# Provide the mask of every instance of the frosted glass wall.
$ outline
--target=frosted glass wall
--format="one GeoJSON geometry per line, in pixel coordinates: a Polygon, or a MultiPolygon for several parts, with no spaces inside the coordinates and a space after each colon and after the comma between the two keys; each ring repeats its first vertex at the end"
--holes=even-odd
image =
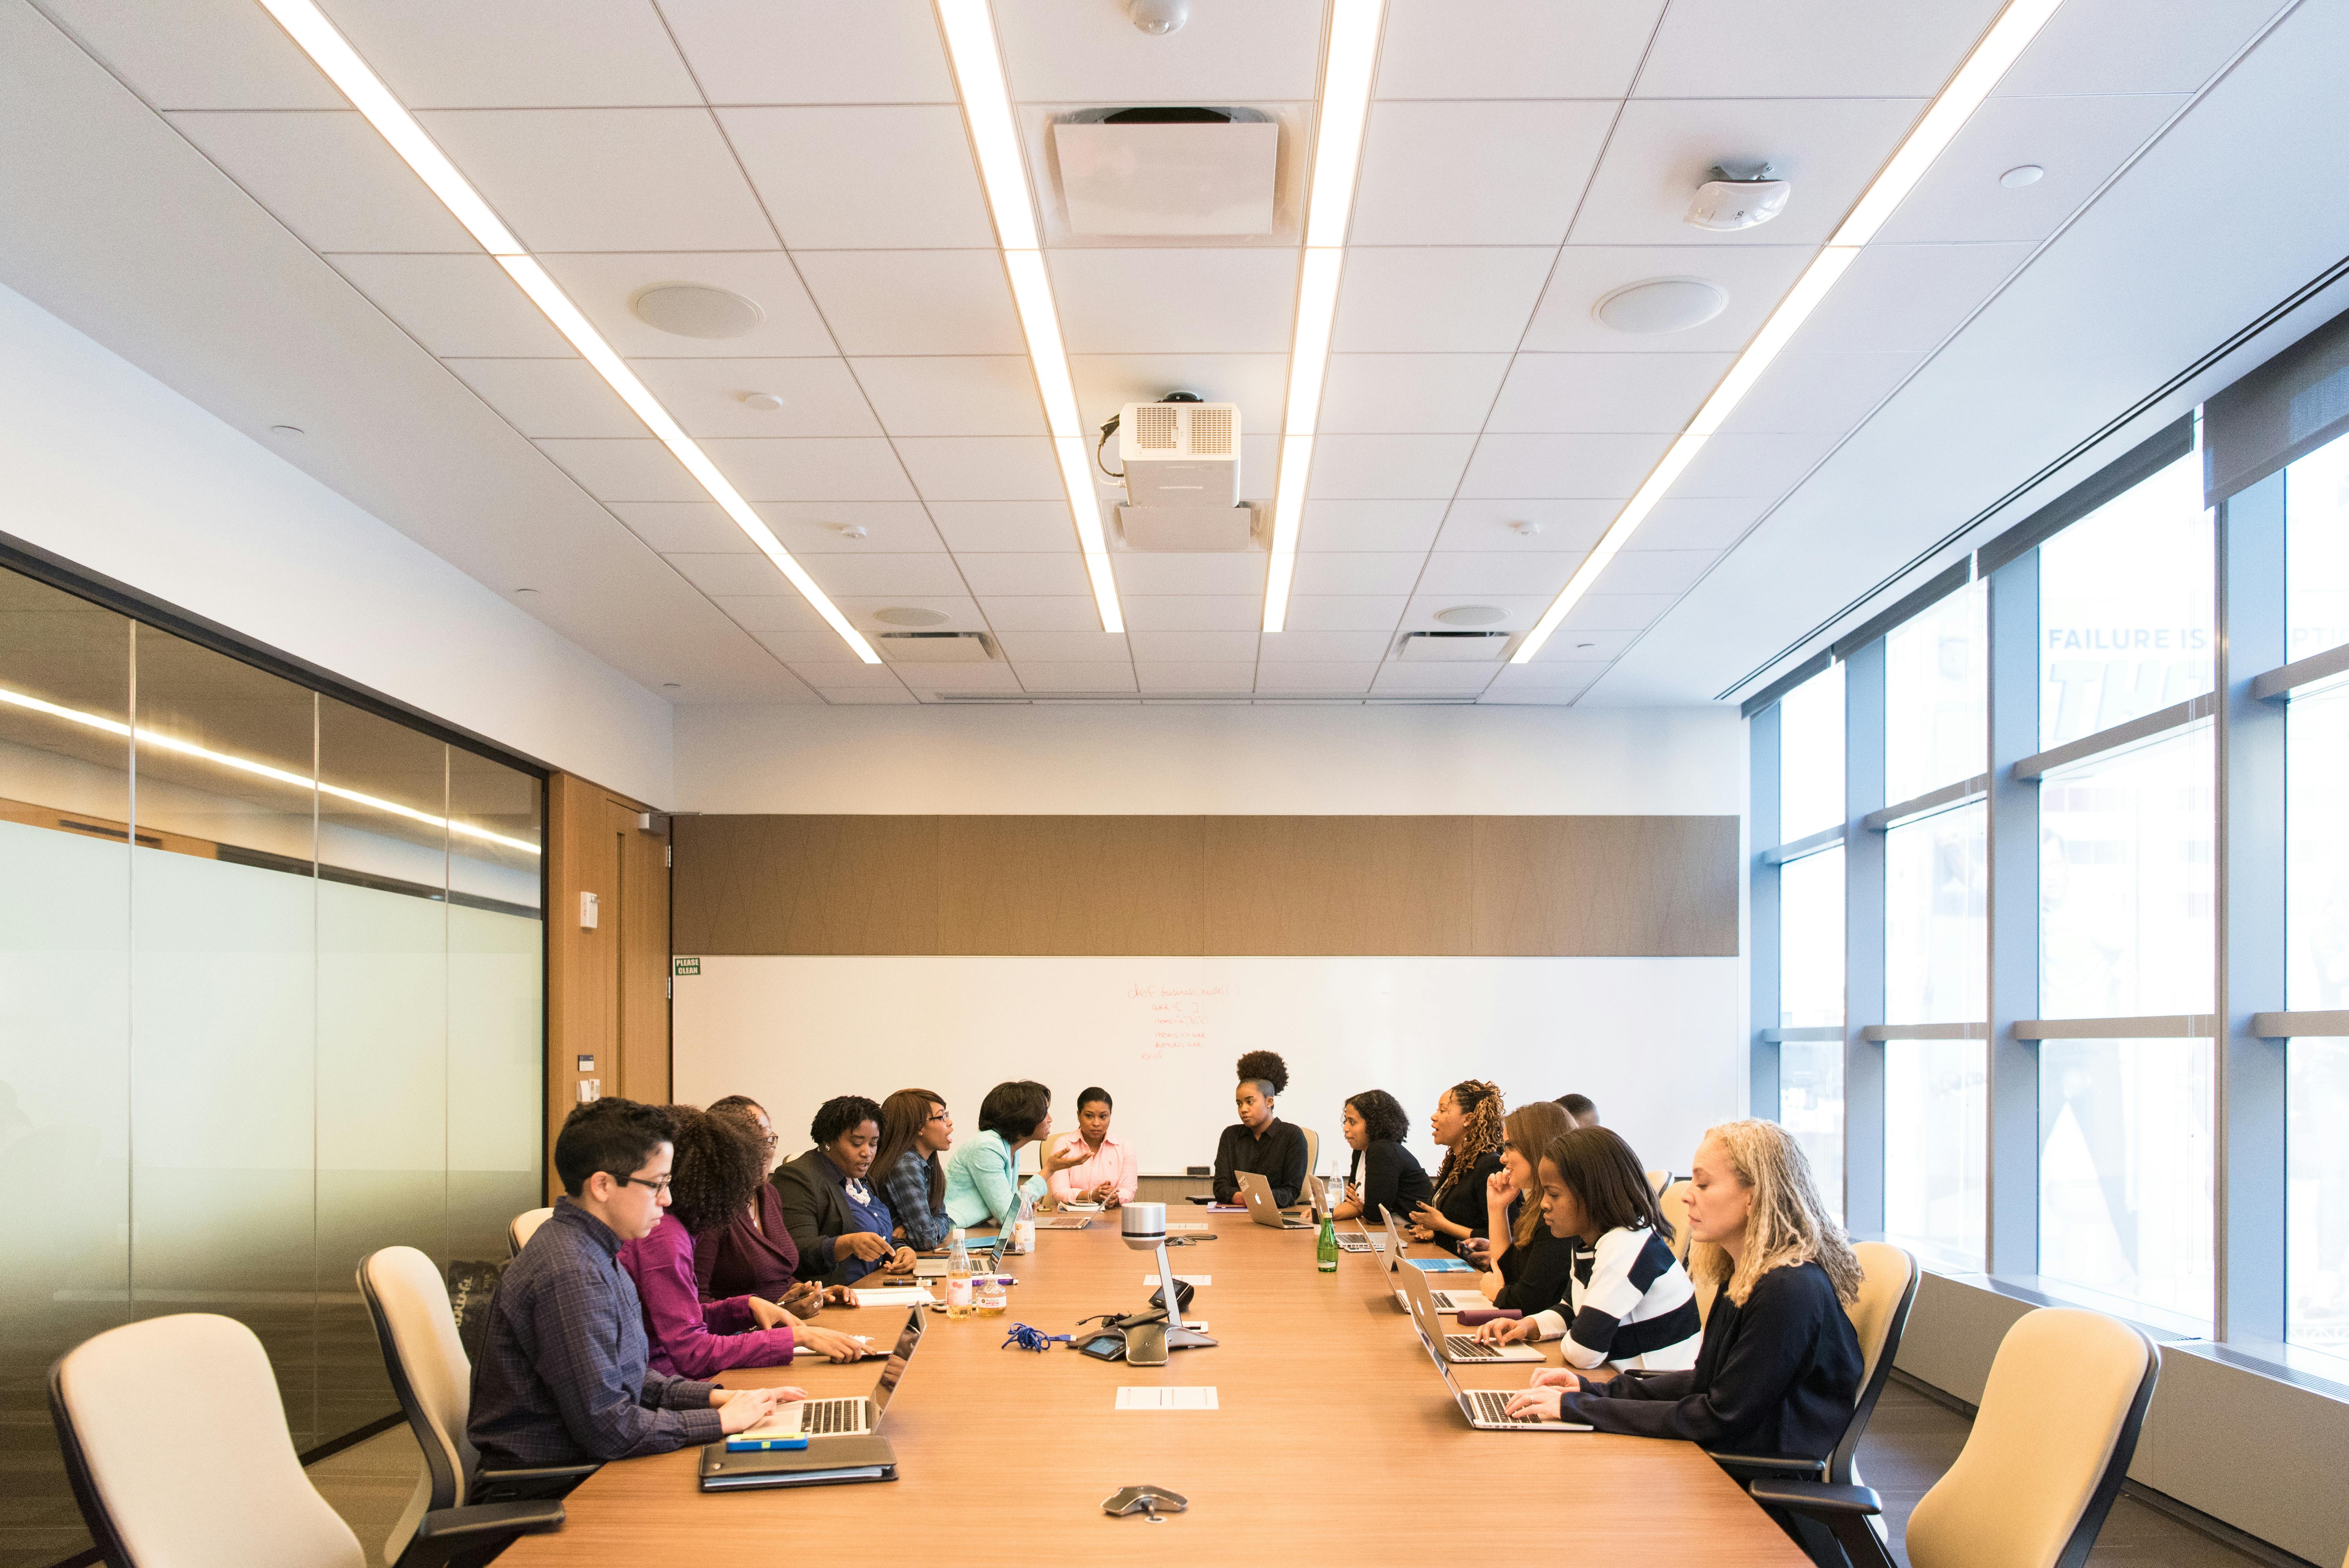
{"type": "Polygon", "coordinates": [[[543,1082],[540,779],[19,575],[0,570],[0,1159],[38,1201],[0,1237],[0,1456],[11,1506],[0,1515],[0,1568],[54,1563],[87,1544],[56,1457],[43,1392],[47,1365],[81,1338],[135,1317],[192,1310],[225,1313],[253,1326],[272,1357],[297,1449],[316,1448],[396,1408],[352,1274],[367,1251],[404,1243],[447,1262],[502,1257],[506,1222],[538,1201],[543,1082]]]}

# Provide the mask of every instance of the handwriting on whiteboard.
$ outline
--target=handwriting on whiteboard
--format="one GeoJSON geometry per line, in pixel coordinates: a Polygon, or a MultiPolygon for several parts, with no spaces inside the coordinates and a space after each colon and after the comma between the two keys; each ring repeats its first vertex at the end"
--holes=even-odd
{"type": "Polygon", "coordinates": [[[1227,992],[1224,985],[1134,984],[1130,987],[1129,997],[1143,1010],[1144,1026],[1141,1057],[1144,1062],[1161,1061],[1182,1053],[1204,1049],[1206,1046],[1211,1010],[1227,992]]]}

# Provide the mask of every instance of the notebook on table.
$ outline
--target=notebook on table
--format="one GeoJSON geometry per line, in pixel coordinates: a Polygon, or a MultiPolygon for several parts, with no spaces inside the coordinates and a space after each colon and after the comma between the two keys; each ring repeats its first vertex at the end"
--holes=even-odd
{"type": "Polygon", "coordinates": [[[705,1447],[700,1462],[699,1487],[706,1491],[836,1484],[898,1479],[897,1464],[889,1442],[876,1434],[829,1438],[811,1441],[805,1449],[730,1452],[723,1443],[705,1447]]]}

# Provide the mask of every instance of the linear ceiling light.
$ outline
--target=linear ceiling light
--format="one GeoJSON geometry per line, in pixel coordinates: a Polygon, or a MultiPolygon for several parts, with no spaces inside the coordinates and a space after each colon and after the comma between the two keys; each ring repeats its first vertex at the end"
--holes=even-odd
{"type": "Polygon", "coordinates": [[[2061,0],[2013,0],[2004,9],[1682,433],[1636,491],[1512,655],[1515,665],[1529,662],[1754,385],[1949,144],[2060,5],[2061,0]]]}
{"type": "Polygon", "coordinates": [[[866,665],[879,665],[879,655],[795,560],[770,528],[523,246],[312,0],[259,0],[261,4],[493,258],[743,531],[866,665]]]}
{"type": "Polygon", "coordinates": [[[1117,634],[1124,630],[1087,448],[1049,277],[1040,244],[1019,134],[999,50],[988,0],[936,0],[936,5],[1042,402],[1103,632],[1117,634]]]}
{"type": "Polygon", "coordinates": [[[1296,556],[1350,218],[1375,63],[1383,0],[1334,0],[1323,70],[1307,220],[1274,511],[1274,526],[1262,627],[1267,634],[1283,631],[1296,556]]]}
{"type": "Polygon", "coordinates": [[[0,702],[114,736],[132,738],[135,745],[171,751],[255,777],[319,793],[472,839],[493,843],[534,855],[543,853],[539,845],[452,819],[439,817],[402,804],[335,785],[268,764],[216,751],[149,729],[138,729],[115,719],[55,704],[0,687],[0,702]]]}

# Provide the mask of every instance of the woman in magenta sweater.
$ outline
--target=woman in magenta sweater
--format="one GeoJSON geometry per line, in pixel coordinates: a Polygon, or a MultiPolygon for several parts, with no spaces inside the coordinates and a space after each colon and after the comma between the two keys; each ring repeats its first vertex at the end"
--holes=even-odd
{"type": "Polygon", "coordinates": [[[856,1360],[864,1348],[850,1336],[806,1324],[777,1302],[754,1294],[706,1302],[701,1296],[696,1266],[695,1236],[725,1227],[743,1212],[763,1182],[768,1145],[757,1128],[741,1116],[674,1105],[667,1109],[677,1126],[667,1211],[649,1234],[623,1245],[617,1259],[636,1284],[646,1324],[649,1364],[657,1372],[702,1380],[730,1367],[788,1365],[799,1346],[842,1362],[856,1360]]]}

